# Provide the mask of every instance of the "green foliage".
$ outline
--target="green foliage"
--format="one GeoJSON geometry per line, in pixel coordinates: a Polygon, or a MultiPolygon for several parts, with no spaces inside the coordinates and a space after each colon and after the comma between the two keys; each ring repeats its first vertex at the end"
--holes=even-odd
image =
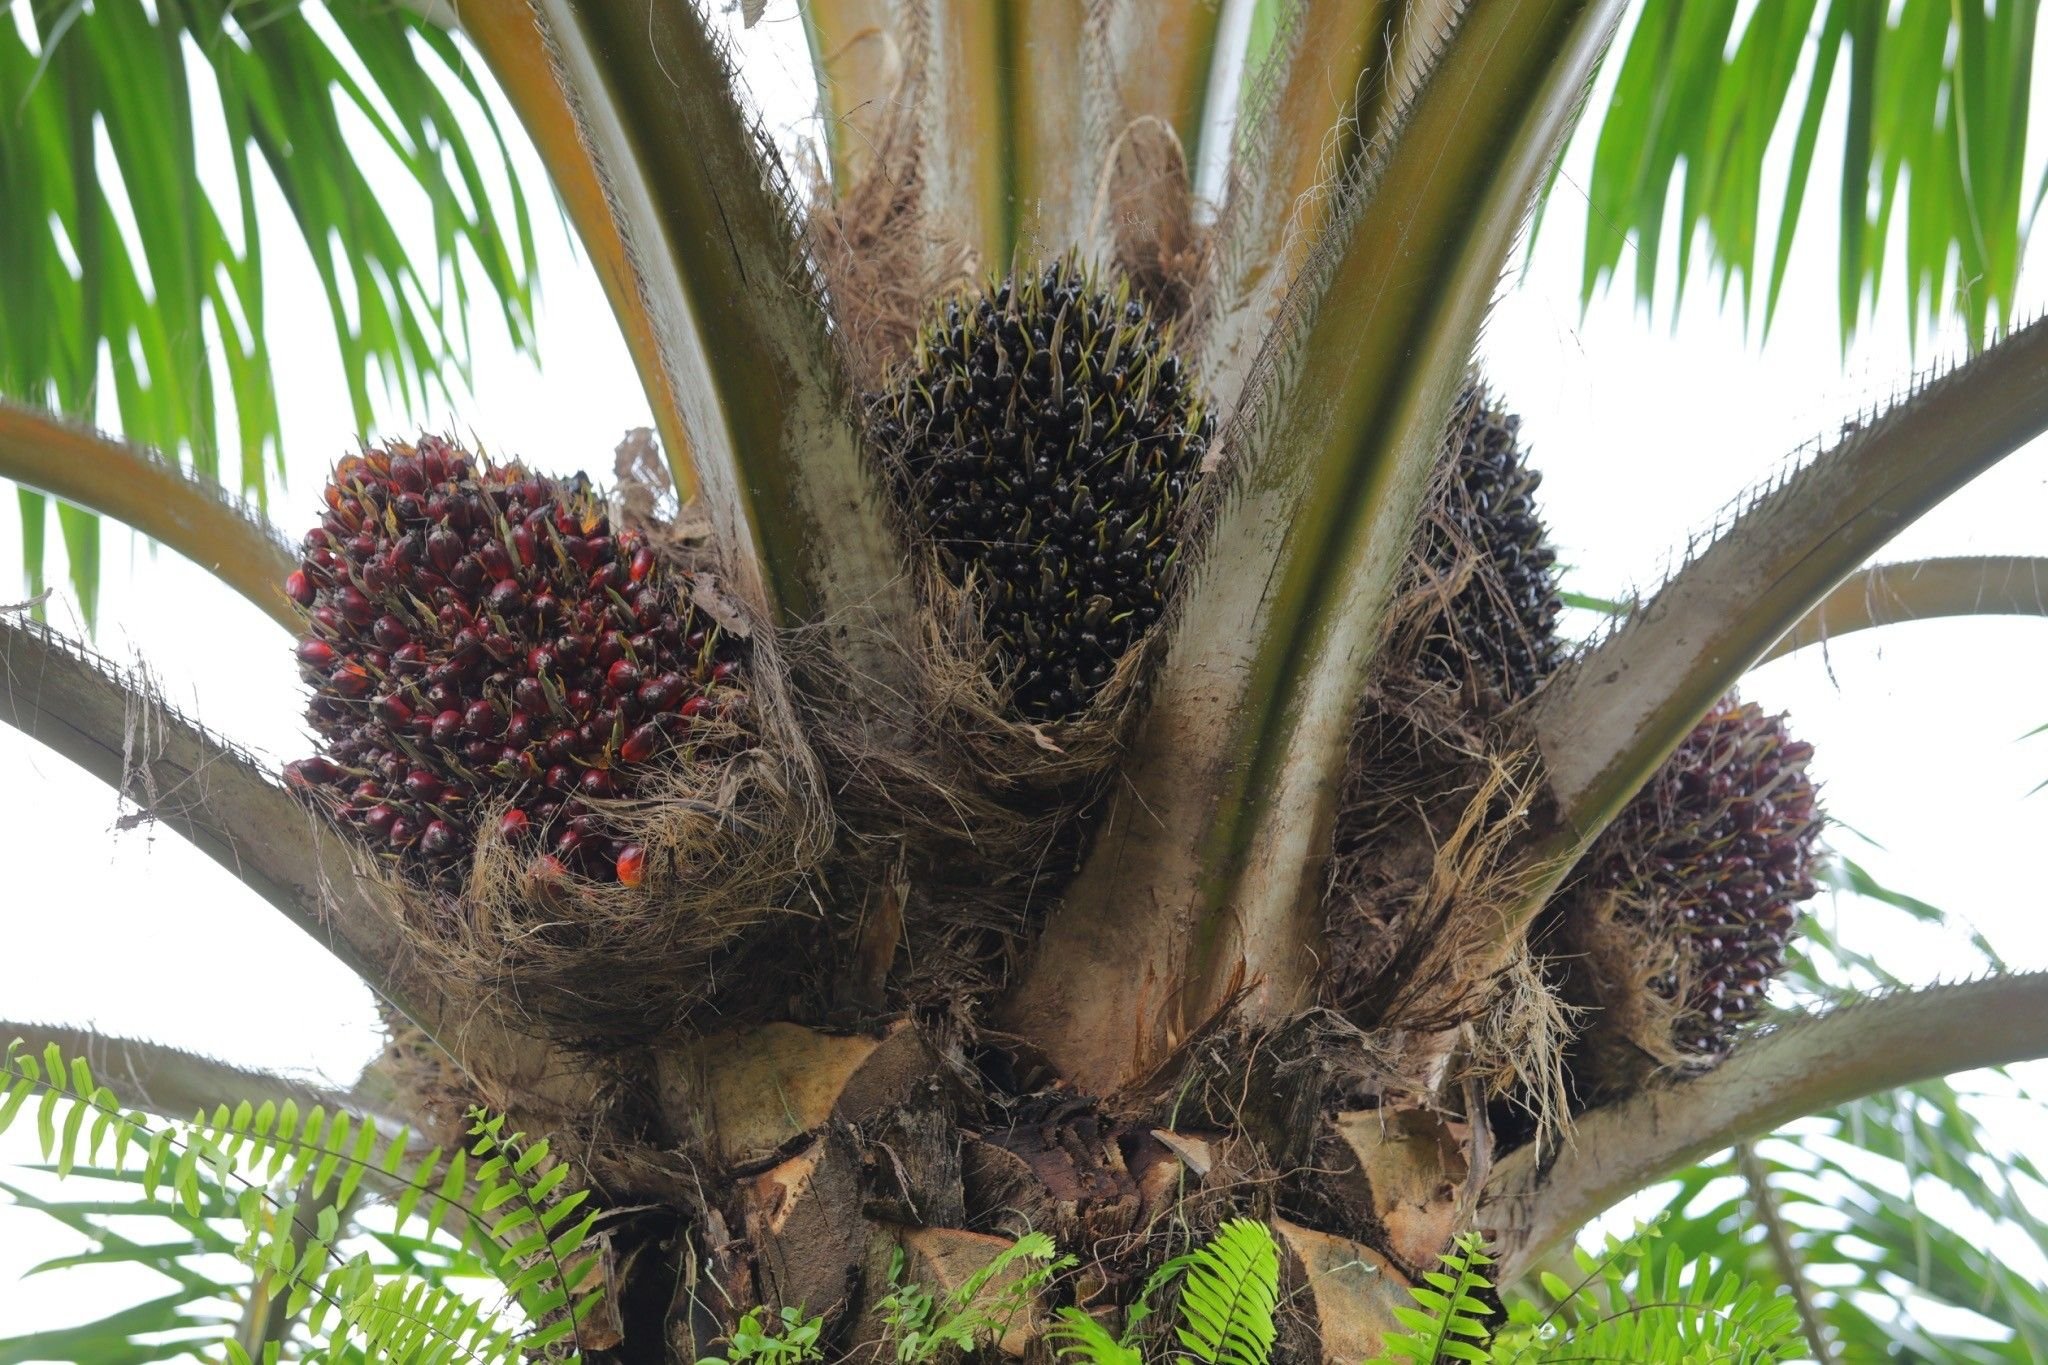
{"type": "Polygon", "coordinates": [[[1410,1288],[1415,1307],[1395,1307],[1395,1316],[1408,1331],[1387,1338],[1387,1361],[1408,1361],[1428,1365],[1447,1360],[1486,1362],[1496,1359],[1486,1344],[1488,1307],[1478,1296],[1493,1288],[1483,1271],[1491,1262],[1476,1234],[1466,1234],[1444,1255],[1441,1269],[1425,1274],[1422,1282],[1410,1288]]]}
{"type": "Polygon", "coordinates": [[[696,1365],[800,1365],[823,1358],[818,1344],[823,1324],[822,1317],[806,1315],[800,1308],[786,1307],[781,1311],[779,1324],[772,1329],[763,1325],[764,1309],[758,1306],[744,1314],[729,1336],[725,1353],[701,1358],[696,1365]]]}
{"type": "Polygon", "coordinates": [[[1223,1224],[1214,1237],[1189,1257],[1179,1297],[1180,1322],[1176,1337],[1189,1354],[1206,1365],[1264,1365],[1274,1343],[1278,1297],[1278,1258],[1272,1235],[1263,1223],[1239,1217],[1223,1224]]]}
{"type": "Polygon", "coordinates": [[[1202,1362],[1206,1365],[1267,1365],[1277,1331],[1279,1253],[1267,1225],[1245,1217],[1225,1221],[1212,1239],[1184,1255],[1172,1258],[1152,1273],[1126,1315],[1122,1334],[1115,1336],[1088,1314],[1075,1307],[1062,1308],[1049,1332],[1062,1357],[1079,1359],[1090,1365],[1142,1365],[1141,1328],[1153,1313],[1152,1298],[1176,1278],[1181,1278],[1175,1336],[1182,1350],[1174,1358],[1202,1362]]]}
{"type": "Polygon", "coordinates": [[[1571,1361],[1628,1361],[1643,1365],[1769,1365],[1798,1356],[1802,1350],[1797,1311],[1791,1300],[1731,1270],[1717,1271],[1708,1261],[1687,1262],[1681,1255],[1654,1256],[1650,1249],[1653,1227],[1611,1244],[1601,1258],[1578,1252],[1581,1277],[1575,1285],[1551,1273],[1541,1277],[1550,1308],[1524,1298],[1508,1304],[1506,1320],[1487,1341],[1488,1259],[1475,1234],[1466,1234],[1444,1258],[1443,1267],[1411,1290],[1417,1307],[1396,1310],[1408,1332],[1388,1339],[1388,1353],[1372,1365],[1433,1365],[1450,1360],[1483,1365],[1535,1365],[1571,1361]]]}
{"type": "MultiPolygon", "coordinates": [[[[244,1101],[178,1125],[122,1108],[80,1057],[66,1058],[54,1043],[37,1055],[18,1040],[8,1045],[0,1071],[0,1133],[32,1111],[42,1156],[59,1178],[88,1173],[138,1183],[146,1206],[164,1206],[202,1252],[229,1250],[254,1270],[264,1293],[285,1299],[287,1318],[303,1318],[309,1345],[299,1358],[345,1365],[364,1359],[400,1362],[511,1362],[536,1352],[570,1354],[574,1328],[601,1300],[593,1254],[584,1249],[596,1219],[583,1191],[563,1192],[567,1165],[549,1162],[549,1144],[504,1131],[504,1118],[473,1110],[472,1143],[443,1161],[440,1148],[416,1154],[404,1129],[389,1135],[345,1112],[244,1101]],[[425,1245],[403,1231],[418,1216],[430,1235],[453,1215],[461,1215],[466,1236],[489,1255],[466,1262],[472,1270],[486,1264],[536,1330],[519,1336],[501,1327],[497,1311],[448,1287],[445,1273],[426,1273],[425,1245]],[[341,1213],[367,1181],[394,1197],[396,1231],[381,1238],[385,1256],[362,1250],[335,1264],[344,1229],[341,1213]],[[240,1244],[227,1244],[214,1223],[230,1209],[244,1230],[240,1244]],[[303,1200],[311,1236],[295,1238],[303,1200]]],[[[32,1201],[100,1244],[99,1258],[168,1267],[181,1293],[81,1329],[0,1343],[0,1361],[42,1358],[62,1338],[81,1353],[88,1342],[113,1349],[89,1354],[95,1360],[148,1360],[146,1334],[218,1322],[186,1310],[196,1298],[221,1298],[221,1291],[179,1264],[185,1248],[144,1247],[113,1236],[91,1216],[135,1212],[134,1203],[61,1205],[32,1201]]],[[[249,1365],[249,1353],[233,1339],[219,1342],[232,1365],[249,1365]]],[[[80,1263],[71,1257],[37,1270],[80,1263]]]]}
{"type": "MultiPolygon", "coordinates": [[[[96,1365],[139,1365],[183,1354],[198,1344],[218,1342],[236,1323],[232,1289],[219,1284],[202,1258],[234,1254],[237,1243],[216,1225],[235,1216],[234,1205],[216,1187],[203,1188],[200,1215],[189,1215],[180,1203],[145,1205],[102,1189],[65,1201],[41,1198],[19,1185],[0,1181],[0,1189],[15,1206],[35,1211],[88,1240],[86,1249],[31,1265],[25,1276],[60,1273],[97,1266],[132,1266],[150,1270],[170,1283],[169,1290],[85,1324],[0,1339],[0,1365],[49,1360],[93,1361],[96,1365]],[[151,1213],[148,1231],[137,1229],[138,1214],[151,1213]],[[123,1232],[108,1224],[119,1217],[123,1232]]],[[[92,1166],[74,1167],[73,1178],[92,1186],[140,1184],[139,1173],[92,1166]]]]}
{"type": "MultiPolygon", "coordinates": [[[[220,479],[222,396],[232,399],[241,487],[262,497],[268,461],[279,453],[279,415],[268,342],[261,202],[280,192],[322,282],[358,427],[370,425],[370,377],[376,373],[410,405],[467,361],[470,301],[459,264],[478,272],[516,345],[531,347],[534,252],[526,200],[477,75],[447,30],[382,0],[185,0],[148,6],[141,0],[22,0],[0,15],[0,271],[9,287],[0,319],[0,394],[89,420],[98,415],[103,361],[123,434],[220,479]],[[432,213],[431,251],[406,242],[393,180],[362,155],[364,135],[385,147],[432,213]]],[[[74,509],[59,517],[87,621],[92,620],[98,520],[74,509]]],[[[39,590],[46,500],[21,491],[30,582],[39,590]]]]}
{"type": "Polygon", "coordinates": [[[1759,279],[1765,280],[1764,325],[1776,309],[1803,207],[1824,111],[1834,90],[1846,86],[1842,177],[1836,193],[1840,230],[1838,319],[1845,344],[1878,293],[1895,224],[1901,228],[1910,327],[1952,313],[1978,341],[2011,317],[2024,241],[2043,186],[2030,193],[2023,179],[2038,0],[1791,0],[1754,6],[1738,32],[1736,0],[1646,0],[1621,61],[1611,101],[1599,119],[1590,185],[1582,285],[1588,298],[1632,248],[1636,293],[1651,299],[1668,234],[1682,294],[1692,247],[1702,232],[1724,288],[1738,276],[1746,314],[1759,279]],[[1766,160],[1777,129],[1798,108],[1782,204],[1774,226],[1762,222],[1766,160]],[[1674,223],[1666,219],[1673,181],[1682,184],[1674,223]],[[1804,84],[1795,79],[1809,50],[1814,60],[1804,84]]]}
{"type": "Polygon", "coordinates": [[[922,1286],[902,1280],[906,1260],[900,1249],[891,1260],[891,1292],[876,1305],[899,1365],[913,1365],[942,1358],[952,1351],[968,1351],[1001,1338],[1030,1309],[1034,1298],[1057,1274],[1075,1264],[1072,1256],[1058,1256],[1052,1238],[1041,1231],[1026,1234],[942,1298],[922,1286]]]}

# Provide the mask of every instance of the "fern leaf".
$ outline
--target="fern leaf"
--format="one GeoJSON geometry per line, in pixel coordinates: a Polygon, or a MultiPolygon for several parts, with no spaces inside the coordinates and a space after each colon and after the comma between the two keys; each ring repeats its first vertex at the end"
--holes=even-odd
{"type": "Polygon", "coordinates": [[[1189,1255],[1179,1299],[1180,1322],[1176,1334],[1183,1348],[1206,1365],[1267,1365],[1275,1338],[1278,1300],[1278,1253],[1270,1231],[1260,1222],[1240,1217],[1224,1223],[1212,1240],[1189,1255]]]}
{"type": "Polygon", "coordinates": [[[1114,1337],[1097,1321],[1079,1309],[1071,1306],[1061,1309],[1048,1334],[1061,1358],[1076,1358],[1090,1365],[1143,1365],[1141,1353],[1136,1347],[1114,1337]]]}

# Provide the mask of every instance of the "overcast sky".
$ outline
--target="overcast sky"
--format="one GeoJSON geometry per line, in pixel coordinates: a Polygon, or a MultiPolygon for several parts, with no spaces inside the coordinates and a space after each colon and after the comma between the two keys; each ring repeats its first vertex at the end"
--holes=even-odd
{"type": "MultiPolygon", "coordinates": [[[[1654,585],[1689,536],[1794,452],[1905,381],[1913,366],[1895,310],[1843,362],[1836,343],[1831,212],[1811,214],[1770,344],[1760,346],[1700,288],[1678,320],[1645,318],[1622,291],[1599,298],[1582,318],[1577,290],[1588,139],[1570,154],[1528,273],[1508,290],[1484,337],[1483,365],[1503,397],[1518,408],[1544,478],[1543,503],[1575,589],[1614,598],[1654,585]]],[[[346,1083],[376,1048],[367,990],[226,874],[172,836],[113,829],[119,810],[106,789],[10,729],[0,732],[0,855],[9,862],[0,914],[0,1019],[64,1021],[150,1037],[284,1072],[346,1083]]],[[[1831,815],[1881,846],[1837,830],[1834,841],[1888,883],[1941,905],[1980,928],[2014,966],[2048,966],[2041,824],[2048,796],[2026,797],[2048,774],[2048,738],[2018,739],[2048,718],[2048,622],[1999,618],[1917,624],[1864,635],[1760,668],[1743,688],[1812,742],[1831,815]]],[[[477,328],[476,388],[425,413],[427,426],[452,428],[549,470],[607,472],[614,442],[649,413],[599,289],[552,213],[540,213],[540,365],[512,353],[486,317],[477,328]]],[[[169,697],[208,724],[280,761],[307,752],[290,643],[267,619],[190,565],[108,528],[99,646],[117,659],[146,659],[169,697]]],[[[351,418],[317,281],[273,199],[266,261],[273,319],[304,319],[273,342],[290,477],[276,516],[295,535],[329,463],[350,447],[351,418]]],[[[1898,539],[1882,558],[2048,551],[2048,448],[2039,444],[2011,458],[1898,539]]],[[[131,1288],[82,1275],[19,1287],[20,1269],[71,1244],[46,1221],[0,1207],[0,1333],[71,1320],[131,1288]]],[[[741,44],[756,91],[785,125],[811,98],[792,3],[779,0],[741,44]]],[[[1913,980],[1966,971],[1974,961],[1958,932],[1912,931],[1845,902],[1842,934],[1913,980]]],[[[19,562],[20,529],[11,498],[0,499],[0,575],[19,562]]],[[[543,173],[507,117],[524,177],[540,185],[543,173]]],[[[404,435],[421,425],[387,403],[382,431],[404,435]]],[[[2042,297],[2038,262],[2022,279],[2031,312],[2042,297]]],[[[28,1155],[19,1133],[0,1143],[0,1157],[28,1155]]],[[[51,615],[68,627],[75,615],[61,597],[51,615]]],[[[1832,166],[1816,166],[1814,185],[1831,185],[1832,166]]]]}

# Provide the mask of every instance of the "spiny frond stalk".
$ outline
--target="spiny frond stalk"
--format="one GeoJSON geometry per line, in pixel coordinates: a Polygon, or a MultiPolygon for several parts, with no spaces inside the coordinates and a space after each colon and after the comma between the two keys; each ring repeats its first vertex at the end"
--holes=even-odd
{"type": "Polygon", "coordinates": [[[1480,1220],[1500,1252],[1505,1280],[1512,1280],[1551,1246],[1626,1196],[1734,1143],[1764,1135],[1793,1120],[1880,1091],[1932,1077],[2048,1055],[2048,973],[2022,973],[1892,994],[1840,1007],[1824,1015],[1793,1020],[1739,1048],[1718,1070],[1682,1083],[1659,1086],[1579,1118],[1571,1142],[1549,1164],[1533,1145],[1511,1153],[1496,1166],[1485,1189],[1480,1220]]]}
{"type": "Polygon", "coordinates": [[[1562,672],[1536,701],[1528,721],[1547,773],[1554,816],[1524,852],[1531,886],[1523,914],[1503,920],[1502,939],[1516,935],[1570,865],[1720,695],[1874,551],[1956,490],[2048,427],[2048,320],[2039,320],[1945,373],[1921,383],[1886,411],[1854,426],[1841,442],[1761,496],[1618,630],[1562,672]]]}
{"type": "Polygon", "coordinates": [[[1270,52],[1251,76],[1232,169],[1216,226],[1214,296],[1203,338],[1202,365],[1219,404],[1229,411],[1254,372],[1271,320],[1339,205],[1345,169],[1388,131],[1388,122],[1413,93],[1412,85],[1397,85],[1394,73],[1416,64],[1399,59],[1399,52],[1434,51],[1438,36],[1425,7],[1398,0],[1294,0],[1280,17],[1270,52]]]}
{"type": "Polygon", "coordinates": [[[59,1046],[67,1057],[81,1058],[129,1104],[162,1117],[181,1120],[230,1096],[261,1094],[281,1102],[289,1098],[304,1110],[319,1106],[331,1112],[349,1112],[397,1129],[404,1121],[359,1094],[329,1089],[258,1069],[250,1068],[143,1039],[112,1037],[72,1026],[0,1020],[0,1039],[26,1038],[59,1046]]]}
{"type": "Polygon", "coordinates": [[[281,584],[294,563],[286,545],[255,513],[220,488],[194,477],[157,453],[97,433],[33,408],[0,401],[0,475],[129,525],[201,565],[288,630],[296,632],[304,623],[298,609],[285,595],[281,584]]]}
{"type": "MultiPolygon", "coordinates": [[[[536,9],[560,81],[597,165],[617,229],[638,266],[670,379],[679,397],[698,479],[742,598],[789,623],[878,617],[885,627],[909,620],[910,604],[899,546],[883,515],[883,497],[863,464],[851,405],[791,221],[793,194],[737,97],[728,61],[695,5],[632,0],[544,0],[536,9]]],[[[894,660],[881,656],[870,661],[878,676],[888,676],[894,660]]]]}
{"type": "Polygon", "coordinates": [[[1312,967],[1312,924],[1346,735],[1457,386],[1504,261],[1622,8],[1609,0],[1549,5],[1476,7],[1447,39],[1434,74],[1371,176],[1347,187],[1353,198],[1268,344],[1273,375],[1224,438],[1231,462],[1203,560],[1187,584],[1157,692],[1097,848],[1014,1000],[1013,1025],[1044,1045],[1077,1084],[1105,1091],[1144,1071],[1244,983],[1256,983],[1258,1009],[1283,1013],[1300,1005],[1312,967]]]}
{"type": "Polygon", "coordinates": [[[598,164],[580,134],[573,105],[556,78],[544,34],[529,5],[456,4],[456,0],[418,0],[428,18],[457,23],[482,54],[533,143],[603,289],[652,408],[679,500],[687,503],[697,492],[697,474],[677,387],[666,366],[647,279],[613,215],[598,164]]]}
{"type": "Polygon", "coordinates": [[[1961,616],[2007,615],[2048,616],[2048,559],[2018,556],[1936,558],[1875,565],[1846,578],[1761,657],[1760,664],[1814,644],[1824,644],[1857,631],[1901,623],[1961,616]]]}

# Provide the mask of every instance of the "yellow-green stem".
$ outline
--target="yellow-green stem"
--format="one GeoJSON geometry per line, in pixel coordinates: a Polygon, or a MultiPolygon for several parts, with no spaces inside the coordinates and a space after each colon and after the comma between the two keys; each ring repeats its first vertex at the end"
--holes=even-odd
{"type": "Polygon", "coordinates": [[[296,562],[281,540],[218,486],[199,480],[153,452],[109,438],[36,409],[0,401],[0,475],[128,525],[199,564],[294,634],[304,623],[298,607],[285,596],[284,581],[296,562]]]}

